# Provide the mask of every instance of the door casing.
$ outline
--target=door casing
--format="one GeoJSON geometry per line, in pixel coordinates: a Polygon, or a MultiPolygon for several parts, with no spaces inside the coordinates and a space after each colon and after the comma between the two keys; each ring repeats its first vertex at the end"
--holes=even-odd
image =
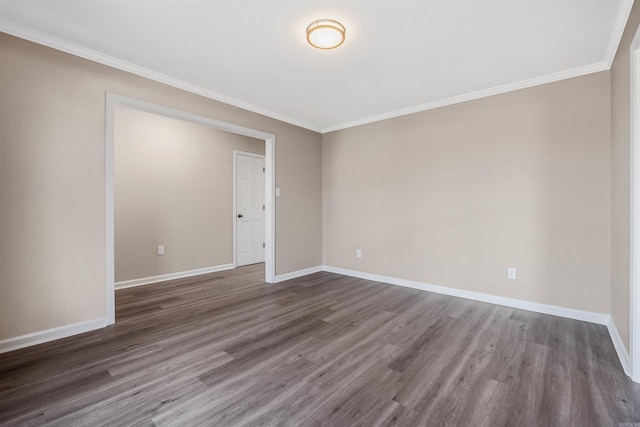
{"type": "Polygon", "coordinates": [[[106,120],[105,132],[106,150],[106,298],[107,324],[115,324],[115,301],[114,224],[114,110],[116,106],[122,106],[176,119],[199,124],[223,131],[265,140],[265,282],[270,283],[275,283],[275,148],[276,140],[275,135],[207,117],[159,105],[112,93],[106,92],[105,102],[106,120]]]}

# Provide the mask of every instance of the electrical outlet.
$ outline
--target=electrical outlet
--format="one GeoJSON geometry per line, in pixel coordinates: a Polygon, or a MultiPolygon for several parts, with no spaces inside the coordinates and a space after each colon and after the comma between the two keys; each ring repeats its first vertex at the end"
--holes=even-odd
{"type": "Polygon", "coordinates": [[[157,246],[157,255],[164,255],[164,246],[157,246]]]}
{"type": "Polygon", "coordinates": [[[507,278],[510,280],[516,280],[517,278],[517,269],[515,268],[508,268],[507,271],[507,278]]]}
{"type": "Polygon", "coordinates": [[[357,249],[356,252],[356,257],[358,258],[362,258],[362,253],[361,249],[357,249]]]}

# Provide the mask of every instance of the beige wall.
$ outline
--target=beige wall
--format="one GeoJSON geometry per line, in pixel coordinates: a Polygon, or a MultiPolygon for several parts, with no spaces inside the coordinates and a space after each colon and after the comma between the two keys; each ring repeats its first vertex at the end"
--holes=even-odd
{"type": "Polygon", "coordinates": [[[630,156],[630,61],[629,49],[640,22],[640,9],[636,3],[633,8],[611,70],[612,120],[612,252],[611,305],[610,310],[615,324],[625,344],[629,350],[630,334],[630,297],[629,278],[630,264],[630,224],[629,220],[630,206],[630,176],[629,172],[630,156]]]}
{"type": "Polygon", "coordinates": [[[276,183],[283,195],[276,199],[276,274],[281,274],[323,264],[492,294],[611,314],[628,346],[629,125],[628,46],[640,20],[640,11],[634,7],[611,73],[604,72],[335,132],[325,136],[0,33],[0,314],[0,340],[105,316],[105,95],[107,91],[271,133],[276,135],[276,183]],[[507,281],[505,268],[518,267],[518,281],[507,281]],[[363,250],[363,259],[354,258],[357,247],[363,250]]]}
{"type": "Polygon", "coordinates": [[[197,124],[123,107],[116,107],[114,120],[115,278],[117,282],[228,264],[233,263],[233,149],[265,155],[265,141],[218,130],[197,124]],[[157,256],[157,245],[165,246],[165,255],[157,256]]]}
{"type": "Polygon", "coordinates": [[[519,299],[603,313],[610,312],[611,194],[610,109],[609,72],[603,72],[330,133],[323,136],[323,259],[325,265],[519,299]],[[505,277],[508,266],[518,268],[518,279],[512,282],[505,277]],[[358,247],[364,252],[360,260],[354,255],[358,247]]]}
{"type": "Polygon", "coordinates": [[[236,124],[276,135],[276,185],[282,189],[282,196],[276,199],[276,273],[280,274],[321,265],[321,136],[316,133],[60,52],[0,33],[0,226],[0,340],[106,316],[105,161],[105,95],[107,91],[236,124]]]}

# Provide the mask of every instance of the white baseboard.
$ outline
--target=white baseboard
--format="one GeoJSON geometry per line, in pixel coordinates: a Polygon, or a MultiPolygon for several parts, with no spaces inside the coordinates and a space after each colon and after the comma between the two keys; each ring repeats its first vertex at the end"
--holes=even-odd
{"type": "Polygon", "coordinates": [[[317,266],[313,267],[284,274],[275,276],[275,283],[276,283],[296,278],[310,274],[318,272],[323,271],[323,266],[317,266]]]}
{"type": "Polygon", "coordinates": [[[625,345],[614,322],[612,317],[610,316],[609,322],[607,324],[607,328],[615,349],[621,364],[626,375],[630,376],[631,372],[630,357],[625,345]]]}
{"type": "Polygon", "coordinates": [[[608,326],[610,315],[592,312],[551,305],[504,297],[435,285],[356,271],[328,266],[323,266],[324,271],[370,280],[422,290],[452,296],[484,302],[515,308],[589,322],[608,326]]]}
{"type": "MultiPolygon", "coordinates": [[[[389,284],[407,287],[447,295],[557,316],[599,324],[606,325],[625,374],[630,375],[630,359],[629,354],[610,315],[533,302],[440,286],[413,281],[323,265],[296,271],[275,276],[276,282],[281,282],[321,271],[325,271],[389,284]]],[[[108,319],[105,317],[41,331],[3,340],[0,340],[0,354],[102,328],[108,326],[108,319]]],[[[116,289],[121,289],[136,286],[231,269],[235,267],[232,263],[220,266],[212,267],[139,279],[116,283],[116,289]]]]}
{"type": "Polygon", "coordinates": [[[167,274],[130,280],[117,282],[115,284],[115,289],[122,289],[144,285],[189,277],[215,272],[227,270],[235,268],[235,263],[221,265],[203,268],[167,274]]]}
{"type": "Polygon", "coordinates": [[[0,340],[0,354],[43,343],[102,328],[108,326],[108,319],[105,317],[63,326],[24,335],[3,340],[0,340]]]}
{"type": "Polygon", "coordinates": [[[324,271],[395,285],[403,286],[436,293],[474,300],[546,314],[604,325],[606,326],[621,364],[626,375],[631,377],[631,370],[630,357],[611,315],[527,301],[446,287],[373,274],[328,266],[322,266],[324,271]]]}

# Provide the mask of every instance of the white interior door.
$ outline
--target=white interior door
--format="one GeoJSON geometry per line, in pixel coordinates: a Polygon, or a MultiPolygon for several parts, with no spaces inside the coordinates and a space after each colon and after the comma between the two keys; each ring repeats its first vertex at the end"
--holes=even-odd
{"type": "Polygon", "coordinates": [[[235,153],[236,185],[236,265],[240,266],[264,262],[265,258],[264,238],[265,234],[265,195],[265,161],[264,156],[258,155],[235,153]]]}

